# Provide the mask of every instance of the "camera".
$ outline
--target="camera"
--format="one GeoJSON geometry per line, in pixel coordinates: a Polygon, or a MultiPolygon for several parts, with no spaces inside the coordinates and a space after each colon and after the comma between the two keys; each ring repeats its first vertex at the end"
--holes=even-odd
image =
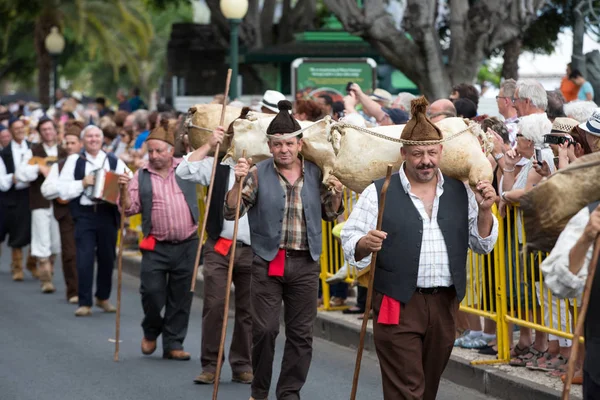
{"type": "Polygon", "coordinates": [[[565,136],[545,135],[544,138],[544,143],[551,144],[559,145],[561,144],[568,143],[568,145],[573,145],[574,141],[570,138],[565,136]]]}

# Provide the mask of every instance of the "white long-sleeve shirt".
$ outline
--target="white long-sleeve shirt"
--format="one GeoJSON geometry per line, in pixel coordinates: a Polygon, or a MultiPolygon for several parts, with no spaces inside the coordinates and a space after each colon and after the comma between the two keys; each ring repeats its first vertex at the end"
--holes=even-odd
{"type": "Polygon", "coordinates": [[[53,164],[50,169],[50,171],[48,175],[44,181],[41,187],[41,193],[44,198],[48,200],[53,200],[59,197],[58,188],[59,172],[58,168],[58,164],[53,164]]]}
{"type": "MultiPolygon", "coordinates": [[[[191,153],[183,157],[183,160],[177,168],[176,173],[181,179],[188,180],[207,187],[210,183],[214,162],[214,157],[207,157],[200,161],[191,162],[187,161],[191,153]]],[[[251,244],[249,224],[247,214],[240,217],[239,222],[237,240],[249,245],[251,244]]],[[[234,229],[234,221],[230,221],[224,220],[222,230],[220,236],[226,239],[232,240],[234,229]]],[[[231,190],[236,180],[233,167],[230,166],[230,170],[228,182],[228,190],[231,190]]]]}
{"type": "MultiPolygon", "coordinates": [[[[12,140],[10,144],[12,152],[15,173],[18,169],[18,168],[28,152],[30,151],[26,141],[24,140],[19,144],[12,140]]],[[[6,192],[10,190],[13,185],[13,173],[9,174],[8,175],[6,167],[2,159],[0,159],[0,191],[6,192]]],[[[15,186],[16,191],[30,187],[28,182],[23,182],[17,179],[15,186]]]]}
{"type": "Polygon", "coordinates": [[[581,210],[570,220],[561,234],[549,256],[542,262],[541,269],[544,276],[544,283],[557,298],[580,298],[584,288],[588,273],[588,268],[593,256],[593,245],[589,248],[582,267],[576,276],[569,269],[569,256],[571,250],[582,235],[590,218],[589,209],[586,207],[581,210]]]}
{"type": "MultiPolygon", "coordinates": [[[[443,235],[437,221],[437,216],[439,208],[439,200],[444,191],[444,183],[443,174],[439,173],[431,219],[427,213],[422,200],[411,192],[411,187],[402,165],[398,176],[405,191],[410,197],[414,205],[420,214],[423,222],[423,231],[417,283],[417,287],[447,287],[453,284],[450,269],[447,249],[443,235]]],[[[347,261],[361,269],[367,267],[371,260],[371,254],[359,261],[355,261],[355,251],[357,242],[370,231],[376,229],[376,225],[378,213],[378,194],[373,183],[364,190],[342,230],[341,237],[344,254],[347,261]]],[[[469,205],[469,247],[477,253],[486,254],[492,251],[498,236],[498,220],[493,215],[493,225],[490,235],[484,239],[479,235],[478,226],[478,207],[475,195],[467,185],[467,190],[469,205]]]]}
{"type": "MultiPolygon", "coordinates": [[[[17,168],[15,174],[18,181],[25,182],[33,182],[38,178],[39,174],[39,165],[28,165],[29,160],[33,157],[32,151],[28,149],[24,156],[23,160],[17,168]]],[[[51,146],[47,146],[46,144],[42,144],[43,147],[48,157],[58,157],[58,145],[51,146]]]]}
{"type": "MultiPolygon", "coordinates": [[[[80,205],[85,206],[90,206],[95,203],[86,196],[82,196],[84,189],[82,181],[74,179],[74,174],[76,163],[79,158],[79,154],[75,154],[68,157],[57,181],[58,191],[58,197],[65,200],[71,200],[81,196],[80,205]]],[[[107,171],[110,171],[110,166],[105,152],[101,150],[96,157],[91,156],[88,152],[84,152],[84,156],[87,160],[85,164],[85,171],[84,176],[90,175],[92,171],[102,168],[107,171]]],[[[133,175],[122,160],[118,159],[115,173],[133,175]]]]}

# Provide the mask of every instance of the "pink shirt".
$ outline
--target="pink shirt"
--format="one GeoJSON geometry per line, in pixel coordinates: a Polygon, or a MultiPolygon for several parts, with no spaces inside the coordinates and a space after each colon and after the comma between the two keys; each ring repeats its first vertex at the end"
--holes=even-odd
{"type": "MultiPolygon", "coordinates": [[[[150,234],[155,237],[157,241],[181,241],[188,238],[197,232],[198,225],[194,223],[191,213],[182,191],[178,185],[175,176],[175,169],[182,159],[173,159],[173,163],[169,170],[167,177],[164,179],[148,164],[142,168],[150,172],[153,196],[152,201],[152,211],[151,220],[152,226],[150,234]]],[[[139,169],[130,182],[128,188],[131,204],[129,208],[124,211],[128,217],[142,212],[139,191],[139,169]]]]}

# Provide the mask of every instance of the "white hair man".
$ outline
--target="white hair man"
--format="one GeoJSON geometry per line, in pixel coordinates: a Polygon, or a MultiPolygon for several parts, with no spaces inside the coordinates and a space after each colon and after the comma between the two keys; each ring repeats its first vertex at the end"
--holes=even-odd
{"type": "Polygon", "coordinates": [[[115,255],[115,247],[120,215],[116,206],[107,202],[92,199],[90,191],[94,187],[95,179],[94,171],[102,169],[120,174],[131,174],[126,165],[112,154],[108,154],[101,150],[103,142],[103,134],[99,127],[90,125],[81,131],[81,137],[84,147],[84,154],[79,157],[72,157],[68,158],[62,170],[57,184],[59,197],[65,200],[70,200],[69,204],[72,216],[75,222],[76,254],[78,281],[79,308],[75,312],[75,316],[87,316],[91,315],[94,262],[97,257],[96,292],[96,305],[106,312],[116,312],[115,307],[110,304],[108,300],[110,296],[115,255]]]}
{"type": "Polygon", "coordinates": [[[516,110],[519,117],[530,115],[536,113],[545,113],[548,105],[548,99],[546,91],[542,85],[542,84],[535,80],[528,79],[518,81],[512,100],[513,105],[516,110]]]}
{"type": "Polygon", "coordinates": [[[516,143],[516,135],[518,132],[518,123],[519,121],[517,111],[513,105],[512,100],[518,83],[513,79],[507,79],[501,84],[498,96],[496,96],[498,111],[504,118],[504,122],[507,128],[509,135],[509,141],[513,147],[516,143]]]}

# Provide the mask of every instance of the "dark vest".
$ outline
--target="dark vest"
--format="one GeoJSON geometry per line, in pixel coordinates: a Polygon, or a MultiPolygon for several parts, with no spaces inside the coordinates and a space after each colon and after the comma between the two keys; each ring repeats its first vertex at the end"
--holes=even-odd
{"type": "MultiPolygon", "coordinates": [[[[286,201],[286,194],[281,186],[277,172],[274,166],[273,159],[267,159],[257,164],[259,186],[256,204],[248,212],[252,246],[254,253],[267,261],[273,260],[278,252],[281,239],[282,224],[286,201]]],[[[316,261],[320,257],[322,248],[322,212],[320,196],[320,189],[322,174],[319,168],[314,163],[304,160],[304,181],[301,196],[304,213],[304,219],[307,230],[307,239],[311,256],[316,261]]]]}
{"type": "MultiPolygon", "coordinates": [[[[70,214],[69,203],[65,204],[60,203],[56,198],[53,202],[53,210],[54,216],[57,221],[61,220],[70,214]]],[[[66,158],[59,161],[58,168],[59,176],[66,162],[66,158]]]]}
{"type": "MultiPolygon", "coordinates": [[[[29,188],[17,190],[16,191],[14,183],[7,192],[0,192],[0,203],[4,206],[14,207],[19,203],[24,201],[28,202],[29,192],[29,188]]],[[[12,152],[11,142],[9,145],[0,151],[0,157],[5,165],[7,175],[8,174],[15,174],[15,169],[14,160],[12,152]]],[[[26,142],[28,147],[31,148],[31,142],[26,142]]]]}
{"type": "MultiPolygon", "coordinates": [[[[141,169],[138,174],[139,190],[139,194],[142,212],[142,232],[146,238],[150,233],[152,228],[151,217],[153,202],[152,182],[150,172],[146,169],[141,169]]],[[[196,184],[192,182],[184,180],[175,174],[176,181],[179,187],[182,191],[191,213],[194,223],[198,222],[199,213],[196,189],[196,184]]]]}
{"type": "MultiPolygon", "coordinates": [[[[597,310],[600,306],[600,279],[598,275],[600,274],[600,259],[597,265],[594,280],[591,289],[588,311],[586,315],[585,326],[585,346],[586,348],[584,364],[584,369],[591,377],[597,385],[600,385],[600,314],[597,310]]],[[[600,202],[595,202],[588,206],[590,213],[597,208],[600,202]]]]}
{"type": "MultiPolygon", "coordinates": [[[[398,174],[393,174],[386,196],[386,202],[383,216],[382,229],[388,235],[377,255],[377,263],[374,284],[374,289],[405,304],[409,302],[416,289],[423,234],[423,220],[408,194],[405,192],[398,174]]],[[[440,198],[437,219],[447,248],[450,270],[459,301],[464,298],[466,282],[466,265],[469,242],[468,197],[464,183],[444,175],[444,192],[440,198]]],[[[375,186],[379,197],[384,179],[375,181],[375,186]]]]}
{"type": "MultiPolygon", "coordinates": [[[[81,196],[69,201],[69,209],[74,220],[76,220],[84,215],[89,211],[85,209],[92,207],[81,206],[80,202],[81,196]]],[[[105,202],[101,202],[96,206],[97,210],[99,209],[111,215],[115,222],[115,226],[119,226],[120,216],[117,206],[105,202]]],[[[78,181],[83,179],[85,176],[85,172],[86,160],[82,157],[77,159],[74,171],[74,180],[78,181]]],[[[118,160],[112,153],[107,153],[108,161],[110,170],[112,171],[116,170],[118,160]]]]}
{"type": "Polygon", "coordinates": [[[214,240],[218,240],[223,229],[224,211],[224,204],[226,195],[228,190],[230,171],[230,167],[226,165],[221,165],[219,160],[214,160],[220,164],[217,164],[216,173],[213,185],[213,189],[206,227],[206,231],[209,237],[214,240]]]}
{"type": "MultiPolygon", "coordinates": [[[[45,179],[43,175],[39,174],[38,178],[30,184],[30,188],[29,189],[30,193],[29,198],[30,210],[48,208],[50,207],[50,201],[44,198],[41,193],[41,187],[45,179]]],[[[48,156],[42,144],[38,143],[31,146],[32,155],[38,157],[44,158],[48,156]]],[[[58,159],[61,160],[66,158],[67,154],[66,150],[59,146],[58,147],[58,159]]]]}

